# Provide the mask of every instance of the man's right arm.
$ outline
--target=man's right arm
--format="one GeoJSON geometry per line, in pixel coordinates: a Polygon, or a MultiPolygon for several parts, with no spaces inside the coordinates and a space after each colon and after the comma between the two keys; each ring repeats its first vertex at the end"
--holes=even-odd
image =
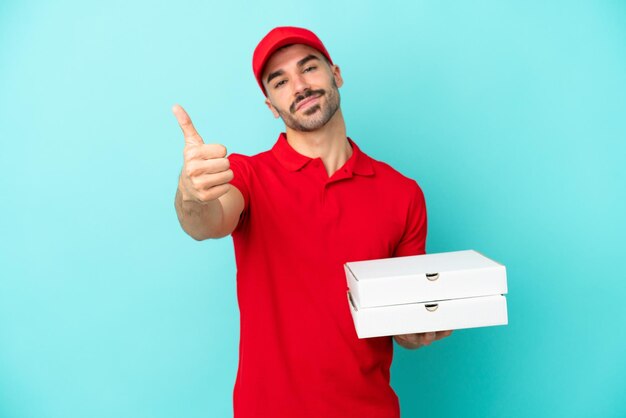
{"type": "Polygon", "coordinates": [[[226,148],[218,144],[205,144],[193,125],[189,117],[182,107],[175,105],[173,111],[183,132],[185,140],[184,161],[175,198],[175,206],[179,221],[183,229],[192,237],[197,240],[223,237],[231,234],[238,224],[239,218],[244,208],[244,198],[240,191],[235,187],[229,184],[233,177],[233,173],[226,155],[226,148]]]}

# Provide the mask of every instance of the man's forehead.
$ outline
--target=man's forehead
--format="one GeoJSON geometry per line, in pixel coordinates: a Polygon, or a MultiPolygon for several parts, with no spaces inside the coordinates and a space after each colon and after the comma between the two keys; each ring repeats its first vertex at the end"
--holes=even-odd
{"type": "Polygon", "coordinates": [[[307,45],[301,44],[292,44],[280,48],[273,53],[267,61],[263,71],[263,77],[265,78],[267,74],[278,70],[283,66],[288,64],[292,61],[296,62],[309,55],[313,55],[321,59],[322,59],[323,55],[320,51],[307,45]]]}

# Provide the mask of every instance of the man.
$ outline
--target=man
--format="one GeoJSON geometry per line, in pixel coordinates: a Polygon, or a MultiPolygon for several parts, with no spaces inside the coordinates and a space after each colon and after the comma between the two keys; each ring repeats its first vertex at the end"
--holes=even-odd
{"type": "MultiPolygon", "coordinates": [[[[390,418],[399,416],[398,399],[389,384],[393,345],[391,337],[358,339],[349,311],[343,266],[345,262],[425,253],[426,211],[422,191],[414,180],[408,179],[384,163],[371,159],[348,137],[340,106],[339,89],[343,83],[341,72],[318,37],[306,29],[281,26],[269,32],[256,47],[253,58],[253,72],[266,98],[265,103],[276,118],[281,117],[286,129],[271,150],[249,157],[232,153],[228,159],[223,145],[205,144],[180,105],[173,109],[185,136],[184,163],[175,200],[176,210],[183,229],[197,240],[233,235],[237,266],[237,288],[241,331],[238,372],[234,390],[234,412],[236,418],[259,417],[345,417],[390,418]]],[[[394,336],[397,343],[407,348],[416,348],[450,335],[446,332],[394,336]]]]}

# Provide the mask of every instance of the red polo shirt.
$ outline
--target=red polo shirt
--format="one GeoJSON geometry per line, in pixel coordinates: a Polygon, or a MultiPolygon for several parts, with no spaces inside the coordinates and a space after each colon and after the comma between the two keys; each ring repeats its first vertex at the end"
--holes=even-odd
{"type": "Polygon", "coordinates": [[[390,368],[393,352],[392,337],[357,339],[346,296],[347,286],[343,268],[345,262],[425,253],[426,212],[423,194],[416,182],[402,175],[386,164],[370,158],[351,141],[353,154],[345,164],[329,178],[320,158],[311,159],[298,153],[288,143],[284,133],[271,150],[249,157],[233,153],[229,158],[235,176],[231,182],[244,196],[245,208],[233,236],[237,268],[237,292],[240,314],[239,366],[234,391],[234,418],[338,418],[399,418],[399,400],[390,385],[390,368]]]}

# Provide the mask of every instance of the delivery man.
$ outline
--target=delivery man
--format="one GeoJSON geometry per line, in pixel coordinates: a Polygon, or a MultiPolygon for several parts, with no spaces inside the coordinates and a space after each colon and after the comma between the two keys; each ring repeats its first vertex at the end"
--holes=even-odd
{"type": "MultiPolygon", "coordinates": [[[[235,418],[331,418],[336,417],[399,418],[399,401],[389,382],[393,349],[392,337],[357,339],[346,296],[344,262],[424,254],[427,224],[424,196],[418,184],[387,165],[368,156],[348,137],[340,105],[341,72],[320,40],[312,31],[294,27],[279,27],[270,31],[258,44],[253,55],[253,71],[271,113],[284,121],[285,128],[271,149],[253,156],[228,153],[222,144],[205,144],[184,109],[177,105],[172,109],[184,134],[184,162],[174,203],[182,228],[196,240],[233,236],[237,270],[237,294],[240,313],[239,362],[233,397],[235,418]]],[[[451,331],[394,336],[396,342],[406,348],[417,348],[449,335],[451,331]]]]}

